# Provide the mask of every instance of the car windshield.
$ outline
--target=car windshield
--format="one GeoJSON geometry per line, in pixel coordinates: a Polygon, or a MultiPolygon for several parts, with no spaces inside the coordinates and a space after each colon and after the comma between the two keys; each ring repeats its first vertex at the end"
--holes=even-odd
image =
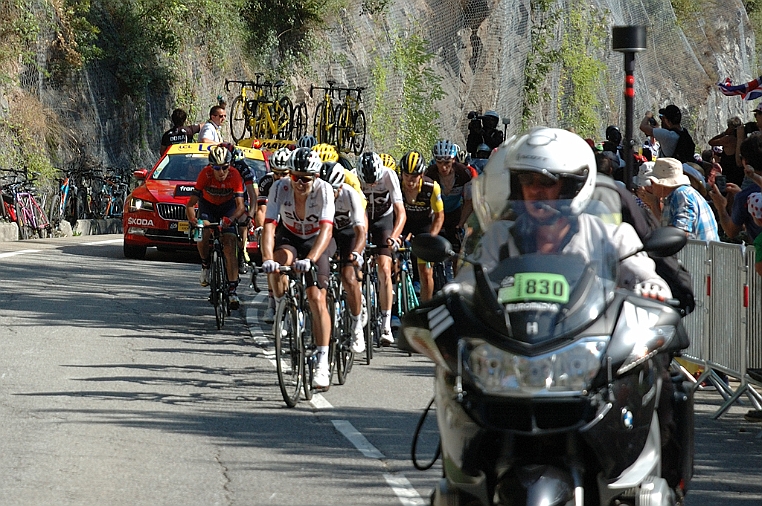
{"type": "MultiPolygon", "coordinates": [[[[209,163],[206,155],[188,154],[173,154],[163,158],[150,178],[156,180],[188,181],[196,181],[201,170],[209,163]]],[[[246,162],[252,171],[255,182],[266,174],[266,166],[264,161],[247,158],[246,162]]]]}
{"type": "Polygon", "coordinates": [[[196,181],[201,170],[209,163],[207,155],[178,154],[173,155],[168,155],[163,158],[153,173],[150,179],[157,180],[190,181],[196,181]]]}

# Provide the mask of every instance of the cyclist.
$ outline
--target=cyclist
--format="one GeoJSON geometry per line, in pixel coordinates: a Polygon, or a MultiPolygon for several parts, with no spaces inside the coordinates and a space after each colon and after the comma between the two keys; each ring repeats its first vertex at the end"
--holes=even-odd
{"type": "MultiPolygon", "coordinates": [[[[406,220],[402,235],[406,238],[423,233],[438,235],[444,222],[444,210],[439,183],[423,175],[425,169],[424,158],[422,154],[415,151],[407,152],[401,159],[399,165],[402,176],[402,192],[406,216],[406,220]]],[[[431,264],[418,259],[417,264],[421,285],[421,300],[426,301],[432,298],[434,285],[433,280],[433,270],[431,264]]]]}
{"type": "MultiPolygon", "coordinates": [[[[238,263],[236,259],[236,239],[237,233],[235,225],[236,220],[245,214],[243,181],[238,171],[230,170],[232,155],[230,151],[222,145],[211,146],[209,153],[209,164],[202,169],[195,184],[193,192],[186,206],[186,216],[191,224],[196,224],[198,219],[221,223],[223,236],[222,241],[227,270],[230,309],[238,309],[240,304],[236,291],[238,283],[238,263]],[[198,203],[198,212],[193,208],[198,203]]],[[[202,270],[200,281],[202,286],[208,286],[210,261],[209,256],[211,229],[204,228],[202,241],[196,243],[201,258],[202,270]]]]}
{"type": "Polygon", "coordinates": [[[379,248],[375,250],[379,270],[379,298],[382,320],[382,332],[379,343],[383,346],[388,346],[394,343],[391,327],[391,313],[393,302],[393,285],[391,277],[392,249],[398,249],[401,243],[400,238],[405,222],[406,216],[398,177],[394,172],[384,166],[378,154],[371,152],[365,152],[359,158],[359,172],[363,192],[368,200],[367,212],[369,225],[368,230],[371,241],[379,248]]]}
{"type": "Polygon", "coordinates": [[[232,153],[233,159],[231,166],[238,171],[243,180],[245,189],[244,202],[247,212],[237,219],[239,237],[239,241],[238,245],[240,253],[239,259],[239,273],[246,273],[247,269],[247,265],[250,260],[246,248],[248,236],[248,227],[256,215],[257,211],[257,205],[259,192],[258,187],[258,183],[254,178],[254,173],[247,163],[243,151],[231,143],[222,144],[232,153]]]}
{"type": "MultiPolygon", "coordinates": [[[[257,212],[255,218],[255,223],[257,227],[262,227],[264,223],[268,200],[270,190],[273,184],[282,178],[288,176],[289,171],[288,162],[291,154],[291,150],[287,148],[280,148],[269,156],[269,165],[270,171],[259,180],[259,196],[257,202],[257,212]]],[[[268,306],[263,318],[264,323],[273,323],[275,314],[275,302],[271,285],[268,279],[268,306]]]]}
{"type": "Polygon", "coordinates": [[[351,326],[353,333],[352,349],[354,353],[362,353],[365,349],[365,342],[361,318],[362,302],[360,285],[357,279],[357,270],[362,269],[364,260],[363,255],[366,237],[366,219],[362,196],[350,186],[344,184],[345,176],[345,170],[339,165],[328,166],[324,163],[321,172],[321,178],[330,183],[334,191],[335,204],[334,227],[333,237],[336,243],[340,263],[343,288],[347,295],[347,300],[351,316],[351,326]]]}
{"type": "Polygon", "coordinates": [[[380,153],[379,156],[381,159],[384,166],[390,169],[399,175],[400,174],[400,170],[396,163],[395,159],[392,155],[385,153],[380,153]]]}
{"type": "Polygon", "coordinates": [[[325,289],[330,271],[329,258],[335,253],[336,247],[332,235],[335,205],[331,185],[318,178],[322,164],[319,156],[308,148],[297,148],[289,157],[290,178],[281,178],[271,189],[262,236],[262,270],[267,273],[277,303],[282,298],[287,287],[287,277],[278,272],[280,265],[292,266],[297,272],[307,272],[306,280],[307,286],[306,291],[313,323],[313,333],[317,347],[317,368],[313,382],[315,389],[327,389],[330,385],[328,354],[331,332],[331,322],[326,303],[325,289]],[[317,280],[313,279],[311,268],[314,263],[317,269],[317,280]]]}
{"type": "Polygon", "coordinates": [[[465,223],[472,212],[471,187],[472,174],[469,168],[455,160],[458,153],[458,147],[448,140],[438,140],[431,151],[435,161],[427,168],[425,175],[435,181],[440,185],[444,207],[444,223],[441,235],[450,241],[455,252],[459,251],[465,223]]]}

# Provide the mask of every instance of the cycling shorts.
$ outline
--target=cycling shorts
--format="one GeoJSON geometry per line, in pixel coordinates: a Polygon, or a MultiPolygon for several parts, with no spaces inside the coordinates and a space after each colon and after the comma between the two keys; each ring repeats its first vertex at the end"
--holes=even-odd
{"type": "MultiPolygon", "coordinates": [[[[275,251],[282,250],[290,251],[295,260],[306,258],[314,245],[319,235],[304,239],[297,236],[286,229],[283,225],[279,224],[276,229],[275,234],[275,251]]],[[[329,259],[336,253],[336,243],[332,238],[326,249],[316,263],[318,278],[318,286],[321,288],[327,288],[328,284],[328,278],[330,274],[330,264],[329,259]]],[[[306,279],[307,287],[312,286],[314,282],[312,278],[311,272],[307,272],[306,279]]]]}
{"type": "Polygon", "coordinates": [[[391,250],[388,246],[387,240],[391,237],[391,233],[394,226],[394,213],[390,213],[381,217],[373,222],[369,222],[369,231],[368,231],[371,241],[377,248],[371,252],[379,255],[392,256],[391,250]]]}
{"type": "Polygon", "coordinates": [[[354,228],[350,227],[342,230],[338,230],[334,229],[333,237],[336,242],[336,248],[338,252],[340,261],[344,264],[352,261],[352,253],[354,250],[356,236],[354,228]]]}
{"type": "MultiPolygon", "coordinates": [[[[227,216],[228,218],[232,217],[236,209],[236,204],[235,199],[231,199],[219,205],[216,205],[209,202],[202,198],[199,198],[197,215],[198,219],[204,220],[215,223],[220,222],[223,217],[227,216]]],[[[236,225],[222,229],[223,234],[232,234],[237,235],[236,225]]]]}

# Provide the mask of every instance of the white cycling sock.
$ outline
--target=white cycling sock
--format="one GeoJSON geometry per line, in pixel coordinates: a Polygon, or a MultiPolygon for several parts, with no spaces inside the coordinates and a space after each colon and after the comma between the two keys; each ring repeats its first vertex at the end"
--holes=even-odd
{"type": "Polygon", "coordinates": [[[361,328],[362,326],[361,318],[359,314],[357,315],[351,315],[350,313],[350,320],[351,326],[353,330],[357,330],[361,328]]]}
{"type": "Polygon", "coordinates": [[[323,367],[328,367],[328,354],[329,346],[317,346],[318,368],[323,367]]]}
{"type": "Polygon", "coordinates": [[[385,329],[390,329],[391,311],[383,311],[382,309],[381,313],[382,319],[382,328],[385,329]]]}

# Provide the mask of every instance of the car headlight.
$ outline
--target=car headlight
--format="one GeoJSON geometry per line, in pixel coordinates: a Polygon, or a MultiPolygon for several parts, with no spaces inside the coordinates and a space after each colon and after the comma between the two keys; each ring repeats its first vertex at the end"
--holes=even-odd
{"type": "Polygon", "coordinates": [[[520,397],[566,395],[585,391],[601,367],[601,357],[609,339],[608,335],[583,338],[555,351],[535,356],[516,355],[478,339],[465,338],[460,340],[459,345],[461,358],[464,369],[480,390],[491,395],[520,397]]]}
{"type": "Polygon", "coordinates": [[[152,202],[133,197],[128,200],[128,205],[127,207],[129,212],[145,211],[150,212],[154,212],[154,205],[152,202]]]}

